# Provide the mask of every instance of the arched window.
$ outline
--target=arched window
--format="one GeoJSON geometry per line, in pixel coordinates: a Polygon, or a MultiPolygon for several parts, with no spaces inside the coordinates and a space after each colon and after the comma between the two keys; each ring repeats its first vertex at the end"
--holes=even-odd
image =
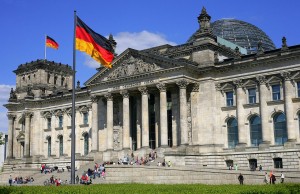
{"type": "Polygon", "coordinates": [[[250,120],[250,131],[251,145],[254,146],[258,146],[262,141],[262,133],[261,124],[261,120],[259,116],[253,116],[250,120]]]}
{"type": "Polygon", "coordinates": [[[59,156],[63,156],[63,136],[59,136],[59,156]]]}
{"type": "Polygon", "coordinates": [[[48,157],[52,156],[51,155],[51,137],[48,137],[48,157]]]}
{"type": "Polygon", "coordinates": [[[228,147],[231,148],[235,148],[238,143],[238,129],[237,120],[234,118],[230,118],[232,119],[229,119],[227,123],[228,135],[228,147]]]}
{"type": "Polygon", "coordinates": [[[65,85],[64,84],[65,78],[63,76],[61,79],[61,86],[65,85]]]}
{"type": "Polygon", "coordinates": [[[87,155],[89,150],[89,138],[88,133],[85,133],[84,136],[84,155],[87,155]]]}
{"type": "Polygon", "coordinates": [[[54,78],[54,85],[58,84],[57,83],[57,81],[58,77],[56,75],[54,78]]]}
{"type": "Polygon", "coordinates": [[[273,119],[274,123],[274,130],[275,144],[278,145],[282,145],[287,141],[287,137],[286,120],[285,115],[282,113],[278,113],[280,114],[276,114],[273,119]]]}

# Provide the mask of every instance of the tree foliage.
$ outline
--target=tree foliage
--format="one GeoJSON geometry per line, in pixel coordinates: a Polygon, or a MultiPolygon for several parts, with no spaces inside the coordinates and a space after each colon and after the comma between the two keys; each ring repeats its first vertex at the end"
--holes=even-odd
{"type": "Polygon", "coordinates": [[[2,132],[0,132],[0,145],[3,145],[5,142],[4,137],[2,132]]]}

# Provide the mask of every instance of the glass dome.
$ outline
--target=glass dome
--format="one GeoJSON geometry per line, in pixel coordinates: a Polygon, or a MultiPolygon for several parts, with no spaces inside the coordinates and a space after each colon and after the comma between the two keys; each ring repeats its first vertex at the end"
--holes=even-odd
{"type": "MultiPolygon", "coordinates": [[[[262,48],[266,51],[276,49],[276,48],[273,42],[268,36],[267,34],[257,27],[249,23],[242,21],[234,19],[221,19],[211,23],[211,27],[213,34],[224,39],[242,47],[246,49],[248,54],[255,53],[257,52],[257,46],[259,41],[261,41],[262,48]]],[[[194,37],[194,33],[187,42],[192,42],[194,41],[194,37]]]]}
{"type": "Polygon", "coordinates": [[[222,19],[216,21],[211,24],[211,29],[212,27],[213,34],[227,40],[247,49],[248,53],[253,53],[257,51],[257,45],[260,40],[262,43],[262,47],[265,51],[270,50],[272,50],[276,48],[273,42],[262,30],[255,26],[249,23],[242,21],[234,19],[222,19]]]}

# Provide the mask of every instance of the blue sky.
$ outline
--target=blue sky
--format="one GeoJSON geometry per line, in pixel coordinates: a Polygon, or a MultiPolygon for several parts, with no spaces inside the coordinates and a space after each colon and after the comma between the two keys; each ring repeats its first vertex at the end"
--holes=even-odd
{"type": "MultiPolygon", "coordinates": [[[[300,28],[299,24],[300,14],[299,10],[300,0],[274,0],[270,1],[258,0],[245,1],[237,0],[146,0],[111,0],[107,1],[91,0],[70,0],[66,1],[58,0],[0,0],[1,39],[0,60],[0,132],[7,132],[7,125],[6,110],[2,105],[6,103],[9,95],[10,88],[15,86],[15,75],[12,71],[17,69],[18,65],[35,60],[44,58],[45,33],[57,41],[60,46],[58,50],[47,48],[47,59],[72,66],[73,23],[74,9],[79,17],[90,27],[95,31],[107,37],[111,33],[117,42],[117,50],[119,54],[127,48],[142,49],[164,44],[170,44],[175,45],[184,43],[198,28],[197,18],[204,5],[214,21],[223,18],[233,18],[245,21],[255,25],[262,29],[274,42],[277,47],[281,47],[281,36],[286,36],[288,46],[300,44],[300,28]]],[[[95,73],[98,66],[90,57],[83,53],[77,51],[76,68],[77,72],[76,77],[82,84],[95,73]]]]}

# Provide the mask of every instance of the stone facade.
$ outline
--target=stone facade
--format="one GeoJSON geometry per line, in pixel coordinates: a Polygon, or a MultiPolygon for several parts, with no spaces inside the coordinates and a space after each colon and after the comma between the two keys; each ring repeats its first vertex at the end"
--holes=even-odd
{"type": "MultiPolygon", "coordinates": [[[[198,18],[201,27],[193,36],[195,41],[176,46],[164,45],[140,51],[128,49],[114,59],[112,69],[102,68],[85,83],[85,87],[76,87],[76,160],[94,159],[107,161],[117,159],[132,153],[139,156],[145,156],[154,148],[158,155],[172,161],[176,165],[197,165],[223,167],[236,163],[242,168],[260,165],[271,168],[299,169],[300,145],[299,120],[300,100],[300,46],[286,46],[286,38],[282,48],[265,52],[261,50],[257,54],[241,55],[237,49],[233,50],[219,44],[209,28],[210,17],[204,8],[198,18]]],[[[9,122],[7,162],[40,162],[60,160],[69,161],[71,152],[71,135],[72,99],[71,90],[72,71],[67,65],[41,60],[18,66],[16,71],[17,79],[16,91],[11,91],[10,99],[7,105],[9,122]]]]}

